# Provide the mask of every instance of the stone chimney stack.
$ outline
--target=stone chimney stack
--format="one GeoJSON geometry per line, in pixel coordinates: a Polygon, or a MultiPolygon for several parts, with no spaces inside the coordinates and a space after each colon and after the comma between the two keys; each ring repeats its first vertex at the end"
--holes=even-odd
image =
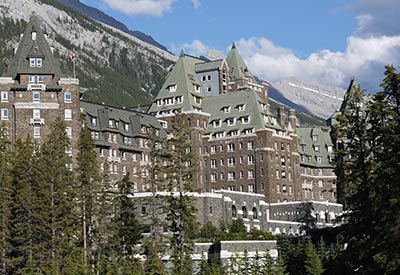
{"type": "Polygon", "coordinates": [[[296,124],[297,120],[296,116],[295,109],[289,109],[289,123],[291,126],[294,132],[296,132],[296,124]]]}
{"type": "Polygon", "coordinates": [[[286,119],[285,108],[283,107],[279,107],[278,110],[278,122],[280,125],[282,129],[286,129],[286,124],[285,126],[286,119]]]}

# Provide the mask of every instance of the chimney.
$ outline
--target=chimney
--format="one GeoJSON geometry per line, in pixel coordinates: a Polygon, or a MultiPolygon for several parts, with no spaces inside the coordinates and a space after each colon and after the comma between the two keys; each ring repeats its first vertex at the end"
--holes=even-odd
{"type": "Polygon", "coordinates": [[[282,129],[285,129],[286,128],[285,121],[286,121],[285,108],[281,106],[281,107],[278,108],[278,122],[282,129]]]}
{"type": "Polygon", "coordinates": [[[289,109],[289,123],[291,126],[294,132],[296,132],[296,124],[297,120],[296,116],[295,109],[289,109]]]}

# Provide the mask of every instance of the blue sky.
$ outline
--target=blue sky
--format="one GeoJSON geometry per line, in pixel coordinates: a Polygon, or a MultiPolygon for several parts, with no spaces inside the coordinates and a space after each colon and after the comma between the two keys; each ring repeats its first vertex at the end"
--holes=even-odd
{"type": "Polygon", "coordinates": [[[304,1],[292,0],[252,0],[246,1],[224,0],[80,0],[85,4],[98,8],[126,25],[133,30],[139,30],[151,36],[177,55],[182,48],[187,53],[197,56],[208,54],[210,50],[216,50],[226,55],[233,41],[253,73],[265,80],[278,81],[286,77],[294,77],[318,84],[346,87],[353,76],[369,92],[376,92],[382,79],[385,64],[400,65],[400,0],[308,0],[304,1]]]}

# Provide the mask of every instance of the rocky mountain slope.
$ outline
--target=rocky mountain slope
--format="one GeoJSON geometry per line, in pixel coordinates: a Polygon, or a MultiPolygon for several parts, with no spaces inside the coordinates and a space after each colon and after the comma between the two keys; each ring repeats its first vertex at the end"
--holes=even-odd
{"type": "Polygon", "coordinates": [[[295,109],[310,113],[325,119],[329,118],[340,106],[346,91],[339,87],[317,85],[304,82],[295,78],[287,78],[280,82],[270,83],[270,97],[275,100],[295,109]]]}
{"type": "MultiPolygon", "coordinates": [[[[72,64],[67,61],[68,55],[75,49],[77,53],[76,75],[80,80],[84,92],[84,98],[96,102],[105,102],[110,105],[121,106],[131,106],[139,104],[146,104],[151,102],[153,95],[158,92],[168,72],[167,68],[176,60],[175,56],[150,44],[144,42],[133,36],[94,20],[55,0],[0,0],[0,59],[7,62],[13,54],[13,49],[16,48],[27,21],[33,12],[42,22],[42,26],[47,35],[50,46],[54,48],[54,52],[61,62],[63,73],[72,76],[72,64]]],[[[0,64],[0,75],[5,71],[5,66],[0,64]]]]}
{"type": "Polygon", "coordinates": [[[91,18],[113,27],[126,33],[132,35],[141,40],[145,42],[155,46],[167,52],[167,48],[154,40],[151,36],[137,30],[133,31],[128,29],[127,26],[122,23],[114,18],[95,8],[86,5],[78,0],[57,0],[67,6],[72,8],[91,18]]]}

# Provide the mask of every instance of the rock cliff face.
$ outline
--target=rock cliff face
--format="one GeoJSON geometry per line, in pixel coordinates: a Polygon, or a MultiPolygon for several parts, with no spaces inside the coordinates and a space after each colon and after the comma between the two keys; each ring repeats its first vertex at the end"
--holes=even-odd
{"type": "MultiPolygon", "coordinates": [[[[117,106],[128,106],[151,103],[152,98],[159,90],[168,72],[167,68],[177,59],[170,53],[119,30],[94,20],[55,0],[0,0],[0,27],[3,34],[0,38],[0,58],[7,62],[13,48],[16,48],[20,37],[20,31],[33,13],[42,21],[42,27],[47,36],[49,43],[54,49],[54,53],[60,60],[65,74],[72,76],[72,64],[67,61],[68,56],[74,49],[77,53],[76,66],[76,77],[79,78],[84,91],[84,98],[97,102],[104,102],[117,106]]],[[[0,66],[1,74],[7,68],[0,66]]]]}
{"type": "Polygon", "coordinates": [[[304,82],[294,78],[289,78],[280,82],[270,83],[270,94],[271,98],[290,106],[326,119],[330,117],[340,106],[346,91],[343,89],[338,87],[317,85],[304,82]]]}

